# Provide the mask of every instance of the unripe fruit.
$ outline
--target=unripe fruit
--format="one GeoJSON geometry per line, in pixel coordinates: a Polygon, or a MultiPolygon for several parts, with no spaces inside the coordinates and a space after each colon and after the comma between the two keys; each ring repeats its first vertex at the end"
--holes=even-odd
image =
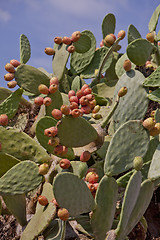
{"type": "Polygon", "coordinates": [[[16,87],[17,83],[16,81],[11,81],[7,83],[8,88],[12,88],[16,87]]]}
{"type": "Polygon", "coordinates": [[[150,131],[150,130],[154,128],[155,124],[155,120],[151,117],[146,119],[145,119],[142,124],[144,128],[145,128],[150,131]]]}
{"type": "Polygon", "coordinates": [[[90,114],[91,113],[91,109],[89,105],[85,105],[87,106],[82,106],[81,109],[82,113],[85,114],[90,114]]]}
{"type": "Polygon", "coordinates": [[[123,64],[123,67],[126,72],[130,71],[132,66],[131,61],[128,59],[126,59],[123,64]]]}
{"type": "Polygon", "coordinates": [[[38,87],[38,89],[41,94],[45,94],[48,95],[49,94],[49,90],[47,86],[43,84],[40,84],[38,87]]]}
{"type": "Polygon", "coordinates": [[[154,43],[155,36],[155,32],[154,31],[149,33],[146,35],[146,38],[149,42],[154,43]]]}
{"type": "Polygon", "coordinates": [[[53,109],[53,111],[51,113],[53,117],[57,120],[60,120],[62,117],[62,112],[58,109],[53,109]]]}
{"type": "Polygon", "coordinates": [[[50,93],[54,93],[58,90],[59,86],[60,85],[55,84],[51,84],[49,88],[49,91],[50,93]]]}
{"type": "Polygon", "coordinates": [[[109,47],[113,45],[115,41],[114,37],[111,35],[110,34],[106,35],[106,37],[104,39],[104,41],[105,45],[109,47]]]}
{"type": "Polygon", "coordinates": [[[9,125],[8,124],[8,116],[5,114],[1,114],[0,117],[0,125],[5,126],[9,125]]]}
{"type": "Polygon", "coordinates": [[[69,108],[70,106],[70,110],[77,109],[79,108],[78,104],[75,102],[71,102],[69,108]]]}
{"type": "Polygon", "coordinates": [[[80,101],[81,106],[85,106],[88,105],[89,101],[87,97],[85,96],[83,96],[81,97],[79,103],[80,101]]]}
{"type": "Polygon", "coordinates": [[[71,38],[73,42],[74,42],[78,41],[81,35],[80,31],[75,31],[74,33],[73,31],[71,38]]]}
{"type": "Polygon", "coordinates": [[[92,116],[95,120],[98,120],[102,118],[102,115],[98,113],[93,113],[92,116]]]}
{"type": "Polygon", "coordinates": [[[4,77],[5,81],[9,81],[13,80],[15,76],[14,73],[8,73],[4,75],[4,77]]]}
{"type": "Polygon", "coordinates": [[[58,145],[54,148],[54,152],[56,155],[60,155],[63,151],[63,146],[62,145],[58,145]]]}
{"type": "Polygon", "coordinates": [[[40,175],[44,175],[47,174],[47,173],[49,169],[49,165],[46,163],[44,163],[40,165],[39,168],[39,173],[40,175]]]}
{"type": "Polygon", "coordinates": [[[74,90],[70,90],[68,93],[68,98],[72,97],[70,96],[75,96],[76,95],[74,90]]]}
{"type": "Polygon", "coordinates": [[[64,221],[68,220],[69,216],[69,214],[68,210],[64,208],[60,208],[60,210],[59,208],[57,214],[60,219],[64,221]]]}
{"type": "Polygon", "coordinates": [[[60,37],[56,37],[55,36],[54,41],[56,44],[61,44],[62,42],[62,38],[60,37]]]}
{"type": "Polygon", "coordinates": [[[150,135],[152,136],[156,136],[160,134],[160,123],[156,123],[154,127],[155,128],[152,128],[149,132],[150,135]]]}
{"type": "Polygon", "coordinates": [[[120,97],[124,97],[122,96],[126,95],[127,91],[128,91],[127,87],[123,87],[119,90],[118,95],[120,97]]]}
{"type": "Polygon", "coordinates": [[[48,145],[55,147],[59,145],[60,143],[60,139],[57,137],[52,137],[50,140],[49,138],[48,145]]]}
{"type": "Polygon", "coordinates": [[[78,118],[81,114],[80,109],[74,109],[71,111],[71,115],[75,118],[78,118]]]}
{"type": "Polygon", "coordinates": [[[143,158],[139,156],[138,156],[134,158],[133,163],[133,168],[138,171],[140,171],[143,166],[143,158]]]}
{"type": "Polygon", "coordinates": [[[9,63],[8,62],[5,66],[5,70],[10,73],[14,73],[15,71],[15,69],[13,65],[9,63]]]}
{"type": "Polygon", "coordinates": [[[48,128],[44,130],[44,135],[49,137],[53,137],[57,135],[58,133],[58,128],[54,126],[49,128],[48,128]]]}
{"type": "Polygon", "coordinates": [[[71,164],[69,160],[67,159],[62,159],[59,163],[59,164],[62,169],[68,169],[69,168],[71,164]]]}
{"type": "Polygon", "coordinates": [[[50,85],[54,84],[59,85],[59,81],[57,77],[52,77],[50,80],[50,85]]]}
{"type": "Polygon", "coordinates": [[[48,199],[44,196],[40,195],[38,198],[38,201],[40,205],[45,206],[48,204],[48,199]]]}
{"type": "Polygon", "coordinates": [[[71,53],[75,52],[75,46],[74,45],[70,45],[67,49],[68,52],[71,53]]]}
{"type": "Polygon", "coordinates": [[[70,104],[72,102],[76,102],[78,105],[79,101],[79,100],[77,96],[72,96],[69,98],[70,104]]]}
{"type": "Polygon", "coordinates": [[[72,42],[71,38],[70,38],[66,36],[62,38],[62,43],[67,44],[65,45],[70,45],[72,42]]]}
{"type": "Polygon", "coordinates": [[[99,177],[97,173],[94,173],[90,175],[88,179],[89,184],[90,183],[94,183],[93,184],[98,182],[99,177]]]}
{"type": "Polygon", "coordinates": [[[10,59],[10,64],[11,64],[16,68],[17,67],[21,64],[18,60],[12,59],[11,61],[10,59]]]}
{"type": "Polygon", "coordinates": [[[85,151],[81,154],[80,158],[80,161],[85,162],[87,162],[91,157],[91,155],[89,151],[85,151]]]}
{"type": "Polygon", "coordinates": [[[125,31],[124,30],[120,30],[117,36],[119,38],[121,38],[121,40],[124,39],[125,35],[125,31]]]}
{"type": "Polygon", "coordinates": [[[100,106],[98,105],[96,105],[92,111],[92,113],[98,113],[100,109],[100,106]]]}
{"type": "Polygon", "coordinates": [[[61,109],[62,114],[67,115],[71,114],[70,113],[70,107],[66,105],[62,105],[60,111],[61,109]]]}
{"type": "Polygon", "coordinates": [[[49,97],[45,97],[47,98],[44,98],[43,104],[46,106],[50,106],[52,102],[52,99],[49,97]]]}
{"type": "Polygon", "coordinates": [[[34,99],[34,103],[38,106],[44,105],[43,104],[43,99],[44,101],[43,97],[37,97],[34,99]]]}
{"type": "Polygon", "coordinates": [[[46,47],[48,48],[44,48],[46,49],[44,50],[47,55],[55,55],[55,50],[53,48],[49,47],[46,47]]]}

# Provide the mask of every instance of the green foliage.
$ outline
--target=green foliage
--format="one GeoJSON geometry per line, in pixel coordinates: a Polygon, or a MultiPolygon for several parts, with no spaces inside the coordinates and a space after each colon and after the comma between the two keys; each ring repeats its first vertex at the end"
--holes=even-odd
{"type": "Polygon", "coordinates": [[[30,58],[31,53],[31,49],[29,41],[27,37],[23,34],[21,34],[20,39],[20,62],[24,64],[26,64],[30,58]]]}
{"type": "Polygon", "coordinates": [[[102,30],[103,38],[105,38],[105,36],[111,33],[113,33],[114,35],[115,30],[116,20],[114,15],[110,13],[106,15],[103,20],[102,25],[102,30]]]}

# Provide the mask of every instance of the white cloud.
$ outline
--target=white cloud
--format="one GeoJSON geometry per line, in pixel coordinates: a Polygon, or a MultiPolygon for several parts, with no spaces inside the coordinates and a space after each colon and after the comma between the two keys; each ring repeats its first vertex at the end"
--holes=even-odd
{"type": "Polygon", "coordinates": [[[0,22],[8,22],[11,18],[11,17],[10,13],[0,8],[0,22]]]}

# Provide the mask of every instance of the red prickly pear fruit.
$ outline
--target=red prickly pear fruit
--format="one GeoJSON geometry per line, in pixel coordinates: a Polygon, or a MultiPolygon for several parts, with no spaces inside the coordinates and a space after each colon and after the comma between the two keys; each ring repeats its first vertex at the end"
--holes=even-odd
{"type": "Polygon", "coordinates": [[[70,113],[70,107],[66,105],[62,105],[60,111],[61,109],[62,114],[67,115],[71,114],[70,113]]]}
{"type": "Polygon", "coordinates": [[[53,138],[49,139],[48,144],[51,146],[55,147],[59,145],[60,143],[60,139],[57,137],[51,137],[53,138]]]}
{"type": "Polygon", "coordinates": [[[95,98],[94,95],[90,94],[86,94],[88,95],[84,95],[89,99],[87,100],[91,101],[95,98]]]}
{"type": "Polygon", "coordinates": [[[95,188],[94,184],[90,183],[87,184],[87,185],[91,193],[95,191],[95,188]]]}
{"type": "Polygon", "coordinates": [[[100,47],[103,47],[104,45],[103,39],[100,43],[100,47]]]}
{"type": "Polygon", "coordinates": [[[71,111],[71,115],[75,118],[78,118],[81,114],[80,109],[74,109],[71,111]]]}
{"type": "Polygon", "coordinates": [[[123,87],[119,90],[118,95],[120,97],[121,97],[125,96],[128,90],[127,87],[123,87]]]}
{"type": "Polygon", "coordinates": [[[92,93],[92,89],[88,87],[89,88],[84,89],[83,91],[84,95],[87,95],[92,93]]]}
{"type": "Polygon", "coordinates": [[[54,126],[49,128],[48,128],[44,130],[44,135],[49,137],[53,137],[57,135],[58,133],[58,128],[54,126]]]}
{"type": "Polygon", "coordinates": [[[145,119],[142,124],[144,128],[145,128],[150,131],[150,130],[154,128],[155,124],[156,124],[154,119],[152,117],[148,117],[150,118],[145,119]]]}
{"type": "Polygon", "coordinates": [[[77,109],[79,108],[78,104],[75,102],[71,102],[70,105],[70,110],[77,109]]]}
{"type": "Polygon", "coordinates": [[[121,38],[121,40],[124,39],[124,38],[126,34],[124,30],[120,30],[117,36],[119,38],[121,38]]]}
{"type": "Polygon", "coordinates": [[[91,183],[97,183],[99,178],[98,174],[94,173],[92,174],[88,177],[88,182],[91,183]]]}
{"type": "Polygon", "coordinates": [[[48,199],[44,196],[40,195],[38,198],[38,201],[40,205],[44,206],[48,205],[48,199]]]}
{"type": "Polygon", "coordinates": [[[21,64],[18,60],[12,59],[11,61],[10,59],[10,64],[11,64],[16,68],[17,67],[21,64]]]}
{"type": "Polygon", "coordinates": [[[78,98],[79,100],[83,95],[84,97],[84,94],[82,90],[81,89],[77,91],[76,94],[76,95],[78,98]]]}
{"type": "Polygon", "coordinates": [[[59,85],[59,79],[56,77],[52,77],[50,80],[50,85],[54,84],[59,85]]]}
{"type": "Polygon", "coordinates": [[[96,105],[96,100],[94,99],[88,102],[90,103],[88,104],[92,110],[96,105]]]}
{"type": "Polygon", "coordinates": [[[95,190],[96,192],[99,184],[99,183],[94,183],[95,190]]]}
{"type": "Polygon", "coordinates": [[[87,106],[82,106],[81,109],[82,113],[85,114],[90,114],[91,113],[91,109],[89,105],[85,105],[87,106]]]}
{"type": "Polygon", "coordinates": [[[70,90],[68,93],[68,98],[72,97],[70,96],[75,96],[76,95],[74,90],[70,90]]]}
{"type": "Polygon", "coordinates": [[[62,42],[62,38],[60,37],[56,37],[55,36],[54,41],[56,44],[61,44],[62,42]]]}
{"type": "Polygon", "coordinates": [[[89,172],[93,172],[97,173],[97,172],[96,168],[88,168],[87,173],[88,175],[89,172]]]}
{"type": "Polygon", "coordinates": [[[88,105],[89,101],[87,97],[85,96],[83,96],[81,97],[79,103],[80,101],[81,106],[85,106],[88,105]]]}
{"type": "Polygon", "coordinates": [[[51,113],[52,115],[56,120],[60,120],[62,117],[62,112],[58,109],[53,109],[51,113]]]}
{"type": "Polygon", "coordinates": [[[156,123],[154,127],[155,128],[152,128],[149,132],[150,135],[152,136],[156,136],[160,134],[160,123],[156,123]]]}
{"type": "Polygon", "coordinates": [[[44,175],[47,174],[47,173],[49,169],[49,165],[46,163],[44,163],[40,165],[39,168],[39,173],[40,175],[44,175]]]}
{"type": "Polygon", "coordinates": [[[8,62],[5,66],[5,70],[10,73],[14,73],[15,71],[15,69],[13,65],[9,63],[8,62]]]}
{"type": "Polygon", "coordinates": [[[69,160],[67,159],[62,159],[59,163],[59,164],[62,169],[68,169],[69,168],[71,164],[69,160]]]}
{"type": "Polygon", "coordinates": [[[39,92],[42,94],[48,95],[49,94],[49,90],[47,86],[43,84],[40,84],[38,87],[39,92]]]}
{"type": "Polygon", "coordinates": [[[57,215],[61,220],[66,221],[67,221],[69,217],[69,213],[67,209],[63,208],[59,208],[61,209],[58,209],[57,215]]]}
{"type": "Polygon", "coordinates": [[[5,114],[1,114],[0,117],[0,125],[5,126],[9,125],[8,124],[8,116],[5,114]]]}
{"type": "Polygon", "coordinates": [[[134,158],[133,163],[133,168],[138,171],[140,171],[142,169],[143,165],[143,158],[139,156],[138,156],[134,158]]]}
{"type": "Polygon", "coordinates": [[[70,54],[71,53],[75,52],[75,46],[74,45],[69,45],[71,46],[68,46],[67,50],[70,54]]]}
{"type": "Polygon", "coordinates": [[[72,43],[72,39],[66,36],[65,35],[62,39],[62,43],[67,44],[65,45],[70,45],[72,43]]]}
{"type": "Polygon", "coordinates": [[[87,173],[85,179],[88,183],[88,180],[90,176],[91,175],[95,173],[94,171],[91,171],[87,173]]]}
{"type": "Polygon", "coordinates": [[[62,156],[66,155],[68,151],[68,147],[64,146],[63,145],[63,149],[61,155],[62,156]]]}
{"type": "Polygon", "coordinates": [[[77,96],[72,96],[69,98],[70,104],[72,102],[76,102],[78,105],[79,101],[79,100],[77,96]]]}
{"type": "Polygon", "coordinates": [[[54,197],[51,201],[58,209],[59,205],[54,197]]]}
{"type": "Polygon", "coordinates": [[[63,146],[61,145],[57,145],[54,149],[54,153],[57,155],[61,155],[61,154],[63,151],[63,146]]]}
{"type": "Polygon", "coordinates": [[[12,88],[16,87],[17,83],[16,81],[11,81],[7,83],[8,88],[12,88]]]}
{"type": "Polygon", "coordinates": [[[14,73],[8,73],[4,75],[4,77],[5,81],[9,81],[13,80],[15,76],[14,73]]]}
{"type": "Polygon", "coordinates": [[[46,47],[44,51],[47,55],[55,55],[55,50],[54,49],[50,47],[46,47]]]}
{"type": "Polygon", "coordinates": [[[149,42],[154,43],[155,37],[155,32],[153,31],[154,32],[147,33],[146,38],[149,42]]]}
{"type": "Polygon", "coordinates": [[[123,67],[126,72],[130,71],[132,66],[131,61],[128,59],[126,59],[123,64],[123,67]]]}
{"type": "Polygon", "coordinates": [[[50,106],[52,102],[52,99],[49,97],[45,97],[43,103],[45,106],[50,106]]]}
{"type": "Polygon", "coordinates": [[[98,113],[100,109],[100,107],[101,106],[97,105],[93,108],[92,113],[98,113]]]}
{"type": "Polygon", "coordinates": [[[81,35],[80,31],[75,31],[74,33],[73,31],[71,38],[73,42],[74,42],[78,41],[81,35]]]}
{"type": "Polygon", "coordinates": [[[112,33],[109,34],[115,39],[113,40],[116,40],[116,36],[112,33]]]}
{"type": "Polygon", "coordinates": [[[44,101],[43,97],[37,97],[34,99],[34,103],[38,106],[44,105],[43,104],[43,99],[44,101]]]}
{"type": "Polygon", "coordinates": [[[104,41],[105,45],[109,47],[113,45],[115,41],[114,37],[111,35],[110,34],[106,35],[106,37],[104,39],[104,41]]]}
{"type": "Polygon", "coordinates": [[[83,162],[87,162],[91,157],[91,153],[89,151],[85,151],[81,154],[80,159],[80,161],[83,162]]]}
{"type": "Polygon", "coordinates": [[[55,84],[51,84],[49,88],[49,91],[50,93],[54,93],[58,90],[59,86],[60,85],[55,84]]]}
{"type": "Polygon", "coordinates": [[[89,87],[89,85],[88,84],[84,84],[81,88],[82,91],[86,90],[85,89],[89,87]]]}

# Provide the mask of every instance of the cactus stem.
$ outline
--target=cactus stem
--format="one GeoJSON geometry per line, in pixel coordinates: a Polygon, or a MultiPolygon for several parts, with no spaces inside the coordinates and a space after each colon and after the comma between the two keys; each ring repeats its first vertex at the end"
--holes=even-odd
{"type": "Polygon", "coordinates": [[[157,65],[160,66],[160,52],[157,45],[157,41],[155,44],[156,48],[155,54],[156,60],[157,65]]]}

